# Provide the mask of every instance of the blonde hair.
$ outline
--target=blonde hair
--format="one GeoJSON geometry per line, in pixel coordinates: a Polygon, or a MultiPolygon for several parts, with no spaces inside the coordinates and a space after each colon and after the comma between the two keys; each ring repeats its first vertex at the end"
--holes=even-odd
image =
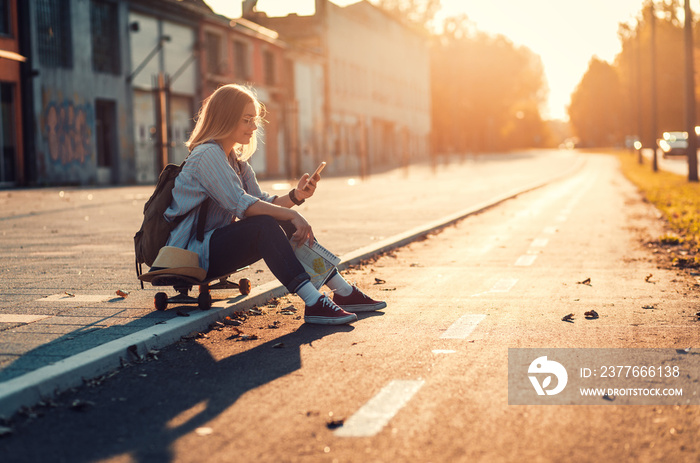
{"type": "MultiPolygon", "coordinates": [[[[234,131],[241,120],[245,106],[250,103],[254,104],[259,120],[263,120],[265,110],[264,106],[257,98],[251,89],[235,84],[229,84],[218,88],[215,92],[205,99],[197,116],[195,127],[188,140],[185,144],[190,152],[197,146],[212,140],[219,140],[227,137],[234,131]]],[[[234,149],[237,159],[244,161],[248,160],[257,148],[257,131],[248,145],[234,145],[234,149]]]]}

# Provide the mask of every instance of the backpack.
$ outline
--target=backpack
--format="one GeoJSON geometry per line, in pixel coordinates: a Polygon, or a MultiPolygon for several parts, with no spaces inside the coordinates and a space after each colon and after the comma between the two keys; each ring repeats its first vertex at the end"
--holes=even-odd
{"type": "MultiPolygon", "coordinates": [[[[165,211],[170,207],[172,200],[172,191],[177,177],[185,164],[184,160],[181,165],[168,164],[159,175],[155,190],[144,206],[144,217],[141,227],[134,237],[137,277],[142,274],[141,267],[143,263],[151,267],[160,250],[166,243],[172,230],[184,219],[186,215],[179,216],[169,223],[164,216],[165,211]]],[[[207,198],[202,204],[197,224],[197,240],[203,241],[204,227],[210,198],[207,198]]]]}

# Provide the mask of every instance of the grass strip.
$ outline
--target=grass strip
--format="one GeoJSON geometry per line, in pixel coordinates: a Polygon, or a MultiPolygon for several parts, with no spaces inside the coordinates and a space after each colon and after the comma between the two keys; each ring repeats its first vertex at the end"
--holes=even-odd
{"type": "Polygon", "coordinates": [[[618,154],[623,173],[663,215],[674,233],[659,237],[659,243],[666,245],[680,245],[689,254],[682,259],[686,262],[678,262],[681,266],[696,267],[700,262],[697,256],[700,249],[700,183],[687,181],[687,177],[660,170],[653,173],[649,159],[639,165],[636,153],[622,152],[618,154]]]}

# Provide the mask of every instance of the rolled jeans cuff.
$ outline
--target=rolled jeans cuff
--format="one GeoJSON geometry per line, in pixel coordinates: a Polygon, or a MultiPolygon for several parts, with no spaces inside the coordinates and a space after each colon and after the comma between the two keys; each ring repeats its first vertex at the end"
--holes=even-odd
{"type": "Polygon", "coordinates": [[[290,293],[296,293],[299,288],[305,283],[310,281],[310,275],[305,272],[294,277],[288,284],[284,285],[290,293]]]}

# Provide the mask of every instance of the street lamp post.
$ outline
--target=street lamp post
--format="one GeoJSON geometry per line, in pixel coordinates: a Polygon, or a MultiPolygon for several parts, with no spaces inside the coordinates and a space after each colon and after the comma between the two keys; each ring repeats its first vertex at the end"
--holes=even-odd
{"type": "Polygon", "coordinates": [[[657,146],[656,142],[657,124],[657,75],[656,68],[656,17],[654,4],[654,0],[650,0],[650,29],[651,37],[650,39],[651,75],[651,137],[653,153],[652,162],[652,168],[654,172],[658,172],[657,146]]]}
{"type": "Polygon", "coordinates": [[[695,83],[694,74],[694,56],[693,33],[692,29],[693,23],[692,12],[690,6],[690,0],[685,0],[685,21],[684,28],[685,62],[685,73],[686,71],[685,86],[686,116],[686,130],[688,134],[687,160],[688,166],[688,181],[697,183],[698,179],[697,150],[697,135],[695,131],[696,117],[695,83]]]}
{"type": "Polygon", "coordinates": [[[640,24],[638,22],[635,41],[636,61],[636,67],[635,76],[637,99],[637,135],[639,142],[639,147],[637,148],[638,156],[638,163],[643,165],[642,144],[645,139],[644,133],[643,108],[642,99],[643,101],[642,86],[642,37],[640,24]]]}

